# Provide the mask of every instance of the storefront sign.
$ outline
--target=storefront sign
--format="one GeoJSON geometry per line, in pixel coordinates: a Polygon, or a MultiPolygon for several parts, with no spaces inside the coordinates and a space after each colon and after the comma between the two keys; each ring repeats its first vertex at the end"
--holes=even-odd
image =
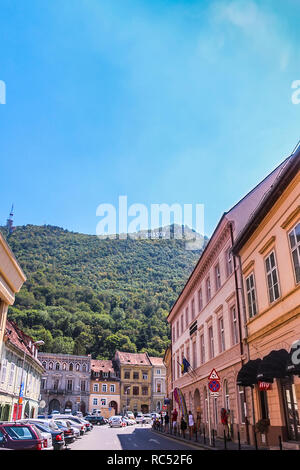
{"type": "Polygon", "coordinates": [[[265,382],[258,382],[259,390],[263,391],[266,390],[271,390],[272,388],[271,383],[265,382]]]}

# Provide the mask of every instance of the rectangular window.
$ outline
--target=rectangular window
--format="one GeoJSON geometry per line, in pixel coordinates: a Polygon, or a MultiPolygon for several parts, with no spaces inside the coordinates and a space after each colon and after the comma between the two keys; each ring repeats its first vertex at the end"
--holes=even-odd
{"type": "Polygon", "coordinates": [[[157,384],[157,391],[156,389],[157,393],[161,393],[161,384],[159,381],[157,384]]]}
{"type": "Polygon", "coordinates": [[[257,314],[257,310],[256,293],[255,286],[254,275],[252,272],[246,279],[246,292],[248,307],[249,317],[251,318],[257,314]]]}
{"type": "Polygon", "coordinates": [[[67,389],[68,391],[72,391],[73,387],[73,382],[72,380],[68,380],[67,383],[67,389]]]}
{"type": "Polygon", "coordinates": [[[207,301],[208,303],[211,299],[211,289],[210,278],[208,277],[206,281],[206,293],[207,301]]]}
{"type": "Polygon", "coordinates": [[[261,418],[263,419],[267,419],[269,418],[269,414],[267,396],[267,392],[264,390],[260,390],[259,393],[260,402],[261,412],[261,418]]]}
{"type": "Polygon", "coordinates": [[[231,247],[229,247],[225,252],[226,268],[226,272],[228,278],[232,273],[233,271],[233,262],[232,258],[231,247]]]}
{"type": "Polygon", "coordinates": [[[188,306],[185,311],[185,314],[186,326],[187,328],[189,321],[189,317],[188,306]]]}
{"type": "Polygon", "coordinates": [[[108,377],[108,372],[103,372],[103,377],[106,378],[108,377]]]}
{"type": "Polygon", "coordinates": [[[106,384],[102,384],[102,392],[107,392],[107,385],[106,384]]]}
{"type": "Polygon", "coordinates": [[[86,391],[86,381],[82,380],[81,383],[81,391],[86,391]]]}
{"type": "Polygon", "coordinates": [[[47,380],[44,378],[41,380],[41,389],[44,390],[46,389],[47,380]]]}
{"type": "Polygon", "coordinates": [[[197,367],[197,363],[196,346],[196,341],[193,341],[192,346],[193,363],[193,369],[196,369],[197,367]]]}
{"type": "Polygon", "coordinates": [[[6,379],[7,364],[7,360],[5,359],[3,359],[2,362],[1,379],[1,383],[4,383],[6,379]]]}
{"type": "Polygon", "coordinates": [[[204,364],[205,362],[205,346],[204,339],[204,335],[203,333],[200,337],[200,350],[201,364],[204,364]]]}
{"type": "Polygon", "coordinates": [[[289,239],[291,252],[293,261],[294,269],[295,273],[296,283],[300,283],[300,223],[298,223],[292,230],[289,234],[289,239]]]}
{"type": "Polygon", "coordinates": [[[221,285],[221,281],[220,270],[219,262],[215,267],[215,280],[216,290],[220,289],[221,285]]]}
{"type": "Polygon", "coordinates": [[[184,329],[183,314],[181,316],[181,333],[183,333],[184,329]]]}
{"type": "Polygon", "coordinates": [[[161,370],[160,369],[156,369],[156,373],[157,375],[161,375],[161,370]]]}
{"type": "Polygon", "coordinates": [[[219,318],[219,339],[220,345],[219,350],[220,348],[220,353],[224,351],[225,351],[225,339],[224,324],[223,317],[219,318]]]}
{"type": "Polygon", "coordinates": [[[139,380],[139,372],[133,372],[133,379],[138,380],[139,380]]]}
{"type": "Polygon", "coordinates": [[[133,395],[137,396],[138,394],[139,396],[139,387],[135,386],[133,388],[133,395]]]}
{"type": "Polygon", "coordinates": [[[208,328],[209,342],[210,359],[214,358],[214,343],[213,330],[212,326],[208,328]]]}
{"type": "Polygon", "coordinates": [[[54,380],[53,388],[54,390],[58,390],[59,380],[57,379],[54,380]]]}
{"type": "Polygon", "coordinates": [[[176,324],[177,336],[177,340],[179,337],[179,320],[177,320],[176,324]]]}
{"type": "Polygon", "coordinates": [[[186,358],[189,363],[190,363],[190,348],[188,345],[186,348],[186,358]]]}
{"type": "Polygon", "coordinates": [[[110,391],[111,393],[115,393],[115,385],[113,384],[111,385],[110,386],[110,391]]]}
{"type": "Polygon", "coordinates": [[[93,391],[95,392],[99,392],[99,385],[98,384],[94,384],[93,387],[93,391]]]}
{"type": "Polygon", "coordinates": [[[106,406],[106,402],[107,403],[105,398],[101,398],[101,406],[106,406]]]}
{"type": "Polygon", "coordinates": [[[191,309],[192,319],[194,319],[195,315],[195,302],[193,298],[191,304],[191,309]]]}
{"type": "Polygon", "coordinates": [[[238,330],[237,317],[236,312],[236,308],[237,307],[233,306],[230,311],[231,312],[231,316],[232,334],[232,341],[233,345],[237,344],[239,340],[238,330]]]}
{"type": "Polygon", "coordinates": [[[241,387],[239,387],[239,391],[240,405],[241,423],[245,423],[246,413],[246,407],[245,396],[244,389],[241,387]]]}
{"type": "Polygon", "coordinates": [[[124,378],[126,379],[130,379],[130,371],[125,370],[124,374],[124,378]]]}
{"type": "Polygon", "coordinates": [[[93,398],[93,405],[96,405],[97,407],[98,403],[98,399],[97,398],[93,398]]]}
{"type": "Polygon", "coordinates": [[[142,387],[142,395],[148,395],[148,387],[142,387]]]}
{"type": "Polygon", "coordinates": [[[10,373],[8,385],[11,386],[13,383],[13,381],[15,373],[15,364],[13,363],[11,363],[10,369],[10,373]]]}
{"type": "Polygon", "coordinates": [[[265,260],[265,264],[267,277],[267,282],[269,294],[269,299],[270,303],[271,303],[278,299],[280,296],[279,282],[276,263],[275,253],[273,250],[265,260]]]}
{"type": "Polygon", "coordinates": [[[143,380],[148,380],[148,373],[147,372],[143,372],[142,376],[143,378],[143,380]]]}
{"type": "Polygon", "coordinates": [[[202,311],[203,307],[203,303],[202,288],[200,288],[198,292],[198,308],[199,312],[202,311]]]}

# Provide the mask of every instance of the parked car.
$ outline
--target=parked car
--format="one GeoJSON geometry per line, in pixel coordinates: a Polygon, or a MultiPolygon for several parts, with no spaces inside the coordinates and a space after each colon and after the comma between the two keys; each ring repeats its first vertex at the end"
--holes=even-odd
{"type": "Polygon", "coordinates": [[[132,411],[128,411],[127,410],[126,415],[129,419],[134,419],[135,421],[135,417],[133,412],[132,411]]]}
{"type": "Polygon", "coordinates": [[[136,421],[136,423],[141,423],[143,420],[143,415],[144,417],[143,413],[139,412],[138,412],[135,419],[136,421]]]}
{"type": "Polygon", "coordinates": [[[106,424],[107,421],[105,420],[103,416],[93,415],[86,415],[83,419],[89,422],[93,425],[102,425],[106,424]]]}
{"type": "Polygon", "coordinates": [[[45,428],[50,430],[52,437],[52,442],[54,450],[62,450],[64,447],[66,443],[65,444],[64,434],[62,430],[58,428],[53,419],[34,419],[33,418],[26,420],[26,421],[30,422],[38,427],[39,426],[44,426],[45,428]]]}
{"type": "Polygon", "coordinates": [[[143,415],[144,421],[146,424],[150,424],[152,423],[152,419],[151,414],[145,414],[143,415]]]}
{"type": "Polygon", "coordinates": [[[60,430],[63,431],[66,445],[73,443],[75,440],[75,435],[74,431],[71,426],[67,424],[68,423],[63,420],[55,420],[55,423],[60,430]]]}
{"type": "Polygon", "coordinates": [[[63,415],[65,414],[61,414],[56,416],[55,415],[55,419],[66,419],[70,421],[71,423],[75,423],[80,425],[80,435],[84,435],[84,434],[87,430],[87,424],[83,422],[82,421],[81,419],[72,415],[67,415],[69,414],[63,415]]]}
{"type": "Polygon", "coordinates": [[[77,437],[81,437],[79,436],[83,434],[81,433],[82,429],[82,424],[79,424],[69,420],[66,418],[55,418],[54,420],[57,425],[58,425],[58,423],[62,424],[63,426],[70,427],[73,429],[76,438],[77,437]]]}
{"type": "Polygon", "coordinates": [[[50,429],[45,425],[43,426],[42,424],[35,421],[34,422],[30,420],[18,420],[17,423],[24,424],[31,424],[35,425],[38,430],[39,430],[43,439],[43,449],[41,450],[54,450],[52,439],[52,435],[50,429]]]}
{"type": "Polygon", "coordinates": [[[110,418],[109,423],[110,427],[122,427],[124,422],[123,421],[122,416],[114,416],[110,418]]]}
{"type": "Polygon", "coordinates": [[[0,422],[0,447],[16,450],[42,450],[43,446],[43,439],[41,434],[39,430],[33,425],[29,424],[25,424],[13,422],[0,422]]]}

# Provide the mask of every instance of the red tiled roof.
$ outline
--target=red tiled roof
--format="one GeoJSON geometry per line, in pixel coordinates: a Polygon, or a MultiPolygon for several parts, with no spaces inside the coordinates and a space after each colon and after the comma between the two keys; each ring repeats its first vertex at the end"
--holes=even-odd
{"type": "Polygon", "coordinates": [[[119,359],[121,364],[140,365],[147,365],[147,366],[151,365],[151,361],[150,363],[147,353],[130,353],[126,352],[116,351],[116,355],[119,359]]]}
{"type": "Polygon", "coordinates": [[[96,372],[102,371],[105,372],[114,372],[114,369],[111,360],[96,360],[92,359],[91,362],[91,370],[95,371],[96,372]]]}
{"type": "Polygon", "coordinates": [[[150,361],[153,366],[161,366],[163,367],[164,365],[163,358],[157,357],[149,357],[150,361]]]}
{"type": "Polygon", "coordinates": [[[6,323],[5,334],[9,342],[10,342],[20,350],[24,352],[28,355],[32,357],[36,362],[40,363],[40,362],[34,355],[29,347],[29,342],[34,343],[34,339],[27,335],[21,330],[18,327],[13,321],[6,320],[6,323]]]}

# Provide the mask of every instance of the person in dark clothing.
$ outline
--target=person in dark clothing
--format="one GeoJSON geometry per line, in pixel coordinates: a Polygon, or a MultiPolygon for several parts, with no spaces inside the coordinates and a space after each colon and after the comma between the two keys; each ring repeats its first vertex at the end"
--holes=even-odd
{"type": "Polygon", "coordinates": [[[165,432],[168,432],[169,430],[169,417],[168,412],[166,412],[165,419],[165,432]]]}
{"type": "Polygon", "coordinates": [[[181,430],[184,438],[185,436],[185,432],[187,428],[187,424],[186,421],[185,421],[183,416],[182,415],[181,422],[181,430]]]}

